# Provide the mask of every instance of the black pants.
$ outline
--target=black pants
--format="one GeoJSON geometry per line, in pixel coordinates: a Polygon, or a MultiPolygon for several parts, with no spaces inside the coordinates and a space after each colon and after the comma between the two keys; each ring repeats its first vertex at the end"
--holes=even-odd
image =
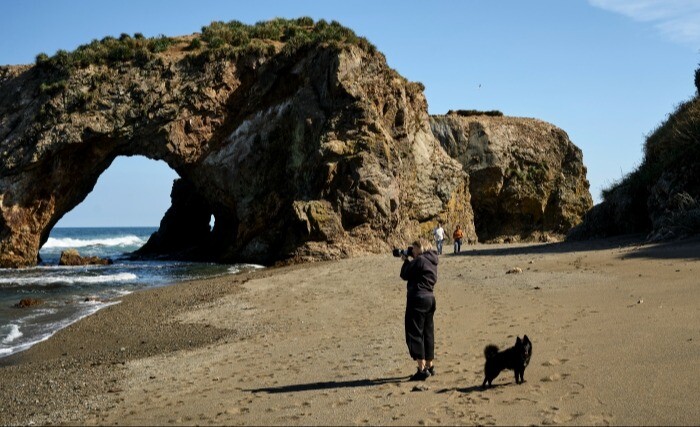
{"type": "Polygon", "coordinates": [[[430,360],[434,359],[434,323],[433,319],[436,308],[436,303],[433,295],[427,295],[425,296],[416,296],[408,297],[405,316],[405,328],[406,340],[409,352],[411,356],[414,360],[423,359],[430,360]]]}

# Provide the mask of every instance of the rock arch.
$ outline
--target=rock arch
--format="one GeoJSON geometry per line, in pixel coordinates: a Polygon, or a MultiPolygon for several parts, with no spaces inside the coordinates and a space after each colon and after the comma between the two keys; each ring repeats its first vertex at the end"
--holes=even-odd
{"type": "Polygon", "coordinates": [[[386,251],[419,235],[427,235],[437,219],[450,223],[466,224],[467,236],[475,240],[467,177],[460,164],[447,155],[431,132],[422,85],[409,82],[388,67],[382,54],[355,45],[319,43],[288,53],[277,51],[197,62],[183,50],[184,39],[149,64],[90,65],[63,77],[58,90],[47,90],[58,78],[37,67],[0,67],[0,267],[28,266],[36,263],[39,248],[56,222],[85,198],[101,174],[117,156],[140,155],[167,163],[183,180],[175,185],[172,212],[166,215],[149,254],[164,253],[162,243],[184,234],[188,222],[176,210],[183,205],[198,204],[191,215],[215,214],[216,224],[210,237],[188,256],[216,261],[247,261],[270,263],[281,260],[301,261],[345,257],[360,253],[386,251]]]}

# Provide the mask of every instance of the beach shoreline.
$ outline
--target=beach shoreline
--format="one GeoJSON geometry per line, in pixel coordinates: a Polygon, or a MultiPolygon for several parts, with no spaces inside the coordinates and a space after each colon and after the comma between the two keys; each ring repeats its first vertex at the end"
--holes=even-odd
{"type": "Polygon", "coordinates": [[[305,424],[423,424],[699,424],[700,411],[692,398],[700,389],[700,327],[698,323],[700,238],[655,245],[640,244],[639,236],[574,243],[466,246],[461,255],[452,255],[449,247],[440,259],[436,319],[436,376],[418,384],[405,381],[415,368],[406,351],[403,335],[405,284],[398,276],[400,262],[389,254],[260,270],[135,292],[25,351],[0,360],[0,424],[209,424],[214,425],[305,424]],[[505,348],[525,333],[533,340],[533,357],[522,385],[516,385],[511,371],[502,372],[490,390],[482,391],[484,345],[493,343],[505,348]],[[523,270],[521,274],[506,274],[514,266],[523,270]]]}

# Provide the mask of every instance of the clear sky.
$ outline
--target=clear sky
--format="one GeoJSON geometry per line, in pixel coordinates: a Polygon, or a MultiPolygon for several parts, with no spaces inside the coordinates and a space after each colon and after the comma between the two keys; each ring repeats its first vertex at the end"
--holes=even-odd
{"type": "MultiPolygon", "coordinates": [[[[641,162],[644,137],[660,124],[677,105],[695,95],[693,76],[700,60],[700,0],[518,0],[448,1],[374,0],[370,1],[270,0],[221,1],[211,0],[103,0],[2,0],[0,7],[0,64],[31,64],[38,53],[54,54],[57,49],[71,50],[96,38],[139,32],[149,37],[162,34],[173,36],[195,33],[212,21],[238,20],[249,24],[278,17],[336,20],[368,39],[386,55],[389,65],[408,79],[424,83],[430,114],[441,114],[451,109],[501,110],[505,115],[540,118],[565,130],[574,143],[582,149],[594,200],[599,203],[601,191],[634,169],[641,162]]],[[[88,198],[59,222],[58,226],[102,226],[157,225],[169,204],[169,194],[175,173],[163,163],[140,158],[118,158],[100,179],[88,198]]]]}

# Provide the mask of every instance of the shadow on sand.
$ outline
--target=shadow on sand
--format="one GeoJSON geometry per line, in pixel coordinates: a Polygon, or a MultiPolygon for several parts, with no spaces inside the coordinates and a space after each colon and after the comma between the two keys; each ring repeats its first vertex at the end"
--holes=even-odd
{"type": "Polygon", "coordinates": [[[391,383],[398,383],[407,381],[409,376],[397,377],[374,379],[367,379],[348,381],[338,381],[318,382],[303,384],[297,384],[275,387],[266,387],[260,388],[243,390],[254,393],[263,392],[272,394],[281,393],[301,392],[302,391],[321,390],[343,388],[368,387],[391,383]]]}
{"type": "Polygon", "coordinates": [[[615,237],[584,241],[568,241],[553,243],[531,244],[494,244],[492,248],[486,245],[471,249],[469,245],[463,245],[460,254],[444,253],[449,256],[498,256],[544,254],[552,254],[615,249],[631,249],[620,257],[625,258],[674,259],[700,259],[700,237],[696,237],[657,243],[645,243],[645,235],[627,235],[615,237]]]}

